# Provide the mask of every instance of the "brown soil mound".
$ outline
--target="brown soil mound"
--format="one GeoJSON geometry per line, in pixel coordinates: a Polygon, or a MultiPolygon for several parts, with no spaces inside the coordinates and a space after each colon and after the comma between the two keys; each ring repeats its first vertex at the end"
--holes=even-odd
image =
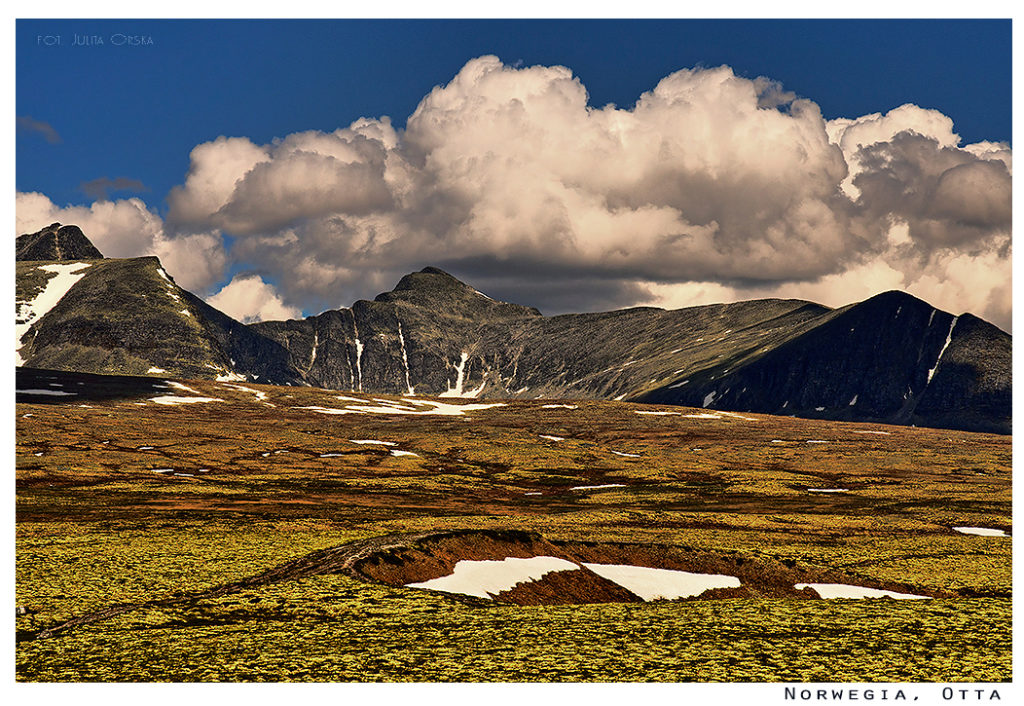
{"type": "Polygon", "coordinates": [[[564,551],[538,534],[516,531],[500,531],[483,530],[428,533],[412,536],[406,545],[399,542],[352,563],[352,575],[377,582],[397,586],[423,581],[451,574],[459,560],[499,560],[510,557],[525,558],[540,556],[567,558],[564,551]]]}
{"type": "Polygon", "coordinates": [[[549,572],[537,580],[521,583],[494,596],[496,601],[518,605],[535,605],[643,602],[643,599],[621,586],[596,574],[584,566],[579,570],[549,572]]]}
{"type": "MultiPolygon", "coordinates": [[[[908,584],[874,581],[839,570],[801,565],[792,561],[784,562],[732,552],[711,552],[675,546],[632,543],[602,543],[551,541],[535,533],[515,531],[465,530],[390,536],[387,548],[365,554],[346,565],[344,573],[365,580],[400,586],[449,575],[460,560],[499,560],[509,557],[553,556],[577,563],[616,564],[735,576],[742,582],[739,589],[715,589],[701,594],[697,600],[762,596],[812,599],[818,596],[811,591],[794,589],[797,583],[844,583],[896,591],[938,596],[935,592],[922,590],[908,584]]],[[[548,573],[539,581],[520,584],[496,597],[498,601],[518,604],[607,602],[637,600],[635,595],[584,568],[580,571],[548,573]]]]}

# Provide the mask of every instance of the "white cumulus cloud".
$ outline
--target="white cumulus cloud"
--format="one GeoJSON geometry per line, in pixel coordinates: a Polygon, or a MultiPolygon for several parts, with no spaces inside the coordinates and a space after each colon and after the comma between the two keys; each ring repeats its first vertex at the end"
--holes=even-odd
{"type": "Polygon", "coordinates": [[[139,198],[110,201],[97,201],[88,206],[59,207],[43,194],[29,192],[16,194],[16,233],[22,234],[35,232],[54,222],[77,225],[106,258],[126,258],[150,255],[158,256],[166,269],[182,287],[201,293],[222,278],[227,259],[220,234],[215,232],[166,234],[162,219],[139,198]]]}
{"type": "Polygon", "coordinates": [[[207,303],[243,323],[252,323],[267,320],[279,320],[299,318],[301,314],[300,310],[285,305],[273,286],[257,275],[236,275],[223,289],[207,299],[207,303]]]}
{"type": "MultiPolygon", "coordinates": [[[[495,295],[551,311],[592,310],[654,301],[704,304],[730,297],[786,295],[839,304],[893,287],[929,295],[936,304],[966,302],[1004,328],[1009,326],[1012,149],[1006,143],[984,142],[963,146],[949,115],[910,104],[860,117],[825,120],[818,106],[768,78],[746,79],[726,66],[680,70],[665,77],[629,107],[592,107],[584,84],[565,66],[511,67],[491,55],[470,60],[451,80],[426,94],[400,132],[387,117],[363,118],[332,132],[301,131],[260,146],[246,137],[221,137],[194,147],[184,183],[170,192],[166,227],[137,199],[113,202],[109,216],[133,217],[184,253],[180,262],[213,262],[196,277],[207,282],[218,269],[220,232],[235,237],[225,260],[264,274],[278,289],[252,288],[252,296],[318,311],[390,288],[402,274],[430,265],[440,266],[495,295]]],[[[116,251],[129,231],[97,224],[116,251]]],[[[38,195],[23,195],[25,211],[39,210],[38,195]]],[[[36,230],[54,219],[43,218],[26,229],[36,230]]]]}

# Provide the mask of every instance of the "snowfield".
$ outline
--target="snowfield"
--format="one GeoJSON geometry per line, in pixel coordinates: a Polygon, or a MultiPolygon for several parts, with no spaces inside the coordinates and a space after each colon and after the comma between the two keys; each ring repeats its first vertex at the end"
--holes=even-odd
{"type": "Polygon", "coordinates": [[[881,598],[886,597],[896,599],[926,599],[930,597],[917,595],[845,584],[817,583],[801,583],[794,586],[798,590],[808,587],[812,588],[823,599],[852,599],[881,598]]]}
{"type": "Polygon", "coordinates": [[[23,344],[22,339],[33,325],[53,309],[68,292],[85,275],[79,271],[92,266],[88,263],[77,263],[41,265],[38,270],[55,273],[32,301],[20,302],[16,316],[15,330],[16,344],[16,365],[21,366],[25,362],[19,354],[23,344]]]}
{"type": "Polygon", "coordinates": [[[187,397],[171,395],[164,395],[155,397],[149,399],[150,402],[163,405],[173,405],[197,403],[223,401],[222,399],[205,397],[200,396],[196,397],[187,397]]]}
{"type": "Polygon", "coordinates": [[[455,566],[452,574],[422,582],[406,584],[406,586],[476,596],[482,598],[491,598],[495,595],[512,588],[517,584],[536,580],[551,572],[558,571],[579,570],[579,566],[572,562],[558,558],[546,556],[537,556],[529,558],[508,558],[501,560],[460,560],[455,566]]]}
{"type": "Polygon", "coordinates": [[[221,398],[206,397],[199,395],[198,391],[181,383],[175,381],[165,380],[164,382],[169,386],[179,391],[192,393],[197,396],[192,396],[188,397],[176,395],[161,395],[149,399],[150,402],[163,405],[173,405],[223,401],[221,398]]]}
{"type": "Polygon", "coordinates": [[[368,405],[365,400],[340,396],[338,400],[355,402],[360,403],[347,405],[342,408],[327,408],[319,406],[311,406],[297,407],[297,409],[306,409],[323,414],[341,415],[346,414],[397,414],[415,416],[433,415],[452,416],[461,416],[470,411],[477,411],[506,405],[506,403],[487,403],[453,404],[430,400],[422,400],[411,398],[406,398],[399,401],[374,398],[381,406],[368,405]]]}
{"type": "MultiPolygon", "coordinates": [[[[579,570],[581,566],[567,560],[548,556],[538,556],[529,558],[506,558],[502,560],[459,560],[451,574],[426,581],[406,584],[411,587],[490,598],[521,583],[537,581],[550,572],[579,570]]],[[[732,576],[699,573],[626,565],[583,563],[582,565],[600,576],[621,586],[647,601],[658,599],[672,599],[699,595],[709,589],[741,586],[739,579],[732,576]]]]}
{"type": "Polygon", "coordinates": [[[952,527],[953,530],[959,533],[979,536],[1002,537],[1006,537],[1008,536],[1004,530],[979,527],[952,527]]]}
{"type": "MultiPolygon", "coordinates": [[[[250,393],[256,396],[257,401],[261,402],[265,405],[271,407],[275,407],[275,404],[266,401],[268,394],[263,391],[241,385],[227,384],[222,387],[250,393]]],[[[218,376],[217,380],[221,382],[221,376],[218,376]]],[[[244,380],[240,375],[240,379],[244,380]]]]}
{"type": "Polygon", "coordinates": [[[647,601],[658,599],[673,599],[699,595],[708,589],[740,587],[740,580],[736,577],[727,575],[694,573],[683,571],[627,565],[599,564],[586,563],[582,564],[595,573],[618,584],[647,601]]]}

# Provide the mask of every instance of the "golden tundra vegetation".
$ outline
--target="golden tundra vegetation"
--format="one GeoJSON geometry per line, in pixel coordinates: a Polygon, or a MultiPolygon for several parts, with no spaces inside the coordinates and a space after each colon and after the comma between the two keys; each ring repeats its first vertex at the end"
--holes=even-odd
{"type": "Polygon", "coordinates": [[[1011,530],[1011,439],[1007,436],[579,400],[435,401],[475,407],[456,409],[380,395],[226,382],[125,379],[25,370],[17,402],[17,679],[24,681],[997,681],[1011,679],[1011,538],[960,534],[953,526],[1011,530]],[[560,605],[517,605],[365,581],[337,573],[264,583],[209,596],[210,589],[251,577],[312,552],[391,533],[449,529],[525,530],[555,541],[648,543],[842,572],[869,585],[892,585],[932,597],[928,600],[805,600],[748,594],[720,599],[560,605]],[[47,635],[48,628],[120,605],[133,607],[47,635]]]}

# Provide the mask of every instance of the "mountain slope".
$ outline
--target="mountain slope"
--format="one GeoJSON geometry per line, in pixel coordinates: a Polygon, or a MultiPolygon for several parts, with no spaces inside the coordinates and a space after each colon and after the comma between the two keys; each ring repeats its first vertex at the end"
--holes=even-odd
{"type": "Polygon", "coordinates": [[[545,317],[532,308],[496,301],[439,269],[429,268],[404,276],[392,292],[303,319],[242,325],[176,285],[154,257],[125,260],[106,259],[17,262],[17,329],[19,365],[100,373],[170,375],[195,378],[248,379],[268,383],[379,393],[498,398],[622,399],[732,411],[1010,432],[1011,338],[1006,333],[968,313],[957,318],[905,293],[889,292],[834,310],[808,301],[772,299],[693,307],[672,311],[650,308],[545,317]]]}
{"type": "Polygon", "coordinates": [[[651,308],[544,317],[534,310],[494,301],[433,267],[402,279],[395,291],[305,320],[255,324],[251,327],[289,349],[290,363],[309,385],[339,389],[491,398],[524,397],[621,399],[723,410],[1010,432],[1010,336],[969,314],[957,318],[905,293],[887,292],[857,304],[834,310],[806,301],[769,299],[667,311],[651,308]]]}
{"type": "Polygon", "coordinates": [[[642,401],[843,420],[880,421],[905,424],[1010,431],[1010,336],[972,316],[955,317],[903,292],[887,292],[833,312],[803,334],[724,371],[719,367],[694,371],[685,387],[666,386],[638,398],[642,401]]]}
{"type": "Polygon", "coordinates": [[[99,373],[138,374],[156,373],[188,377],[219,377],[223,379],[245,379],[244,374],[270,374],[288,383],[293,380],[277,365],[285,352],[174,284],[155,257],[47,264],[20,261],[16,268],[19,311],[30,311],[37,316],[19,315],[19,355],[26,366],[99,373]],[[47,284],[61,278],[76,278],[56,301],[46,301],[47,284]]]}

